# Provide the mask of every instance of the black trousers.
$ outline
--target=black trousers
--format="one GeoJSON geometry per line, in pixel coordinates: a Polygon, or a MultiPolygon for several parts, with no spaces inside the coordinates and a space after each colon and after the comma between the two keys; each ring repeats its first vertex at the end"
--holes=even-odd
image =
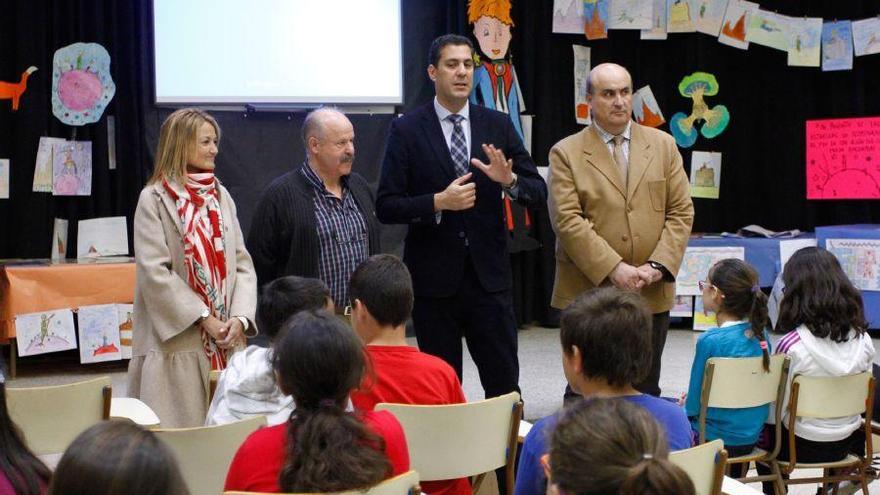
{"type": "MultiPolygon", "coordinates": [[[[670,319],[669,312],[653,314],[652,321],[652,364],[647,376],[641,383],[634,384],[634,388],[643,393],[659,397],[661,392],[659,384],[661,369],[661,361],[662,355],[665,345],[670,319]]],[[[564,401],[567,405],[571,400],[579,398],[579,394],[575,393],[567,384],[564,394],[564,401]]]]}
{"type": "Polygon", "coordinates": [[[441,358],[453,367],[461,381],[462,377],[462,336],[477,367],[486,398],[498,396],[518,390],[519,367],[517,351],[517,331],[510,290],[489,293],[483,288],[472,265],[472,261],[468,259],[465,264],[465,270],[458,292],[451,297],[435,298],[416,296],[413,311],[413,323],[420,350],[441,358]]]}

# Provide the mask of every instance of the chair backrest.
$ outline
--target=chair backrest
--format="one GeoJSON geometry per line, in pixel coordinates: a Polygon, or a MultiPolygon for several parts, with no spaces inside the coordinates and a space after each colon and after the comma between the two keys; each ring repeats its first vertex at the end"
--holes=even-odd
{"type": "Polygon", "coordinates": [[[793,380],[790,403],[790,408],[795,408],[795,416],[800,417],[825,418],[834,418],[859,415],[865,412],[867,406],[866,402],[873,391],[872,383],[873,379],[871,370],[863,373],[836,377],[820,377],[796,375],[793,380]]]}
{"type": "Polygon", "coordinates": [[[411,465],[425,481],[453,479],[481,474],[508,465],[512,466],[519,424],[520,398],[518,393],[514,392],[483,401],[463,404],[430,406],[380,403],[375,406],[375,410],[386,410],[395,415],[403,427],[407,440],[411,465]]]}
{"type": "Polygon", "coordinates": [[[26,443],[34,454],[41,455],[62,453],[76,436],[94,424],[109,418],[112,393],[110,377],[105,376],[85,381],[62,385],[6,389],[7,401],[10,418],[23,432],[26,443]]]}
{"type": "Polygon", "coordinates": [[[769,372],[763,369],[763,357],[745,358],[711,358],[707,361],[704,376],[704,390],[708,393],[707,406],[718,408],[743,408],[764,405],[778,400],[780,391],[784,391],[790,360],[788,356],[779,353],[770,357],[769,372]]]}
{"type": "MultiPolygon", "coordinates": [[[[413,470],[407,472],[386,480],[372,487],[366,491],[352,491],[338,492],[333,495],[420,495],[419,478],[419,473],[413,470]]],[[[223,495],[268,495],[261,492],[252,492],[228,491],[223,495]]]]}
{"type": "Polygon", "coordinates": [[[720,494],[727,454],[723,447],[723,441],[719,439],[695,447],[670,453],[669,460],[684,470],[690,477],[695,487],[695,495],[716,495],[720,494]]]}
{"type": "Polygon", "coordinates": [[[232,423],[221,425],[191,428],[169,429],[160,429],[154,430],[157,436],[169,446],[174,453],[185,481],[192,495],[215,495],[222,492],[228,470],[234,455],[249,434],[267,424],[265,416],[257,416],[232,423]]]}

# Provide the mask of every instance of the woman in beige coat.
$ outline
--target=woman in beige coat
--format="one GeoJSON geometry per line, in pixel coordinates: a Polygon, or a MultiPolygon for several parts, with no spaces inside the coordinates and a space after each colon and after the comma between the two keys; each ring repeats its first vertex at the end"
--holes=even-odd
{"type": "Polygon", "coordinates": [[[224,369],[228,354],[245,343],[245,335],[255,334],[256,278],[251,259],[245,248],[233,199],[213,174],[220,132],[217,122],[209,114],[197,109],[187,108],[174,111],[162,125],[153,175],[140,195],[134,219],[134,240],[136,267],[136,285],[134,307],[133,355],[128,370],[129,394],[142,400],[156,412],[163,427],[190,427],[204,424],[208,402],[210,370],[224,369]]]}

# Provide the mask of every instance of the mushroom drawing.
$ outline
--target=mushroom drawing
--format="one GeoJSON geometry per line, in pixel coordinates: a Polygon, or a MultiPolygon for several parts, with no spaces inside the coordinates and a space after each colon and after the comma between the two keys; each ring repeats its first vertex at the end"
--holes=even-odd
{"type": "Polygon", "coordinates": [[[54,55],[53,66],[52,104],[54,116],[66,124],[79,126],[98,121],[104,110],[115,94],[116,88],[110,73],[110,56],[103,46],[93,43],[76,43],[57,50],[54,55]]]}
{"type": "Polygon", "coordinates": [[[689,116],[680,111],[671,117],[670,124],[670,129],[678,145],[683,148],[687,148],[693,145],[697,139],[697,132],[696,125],[698,121],[704,121],[699,132],[706,138],[710,139],[716,137],[724,131],[729,123],[730,117],[728,110],[724,105],[718,105],[710,108],[704,100],[704,96],[715,96],[718,92],[719,86],[714,75],[703,72],[696,72],[683,78],[678,87],[680,95],[693,99],[693,109],[689,116]]]}

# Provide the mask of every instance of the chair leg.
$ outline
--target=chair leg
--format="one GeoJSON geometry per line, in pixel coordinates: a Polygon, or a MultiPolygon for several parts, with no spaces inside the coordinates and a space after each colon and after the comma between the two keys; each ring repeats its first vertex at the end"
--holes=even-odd
{"type": "Polygon", "coordinates": [[[863,495],[869,495],[868,485],[867,474],[864,469],[862,469],[860,475],[861,473],[860,479],[863,495]]]}
{"type": "Polygon", "coordinates": [[[775,477],[774,484],[774,489],[775,495],[785,495],[787,491],[781,472],[780,468],[778,463],[775,460],[770,462],[771,471],[775,477]]]}

